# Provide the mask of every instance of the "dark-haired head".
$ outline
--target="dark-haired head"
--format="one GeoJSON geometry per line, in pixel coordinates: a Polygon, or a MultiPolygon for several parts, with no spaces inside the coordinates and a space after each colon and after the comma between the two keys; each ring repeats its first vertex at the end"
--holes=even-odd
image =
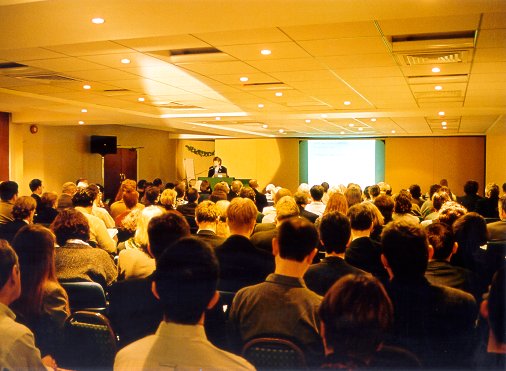
{"type": "Polygon", "coordinates": [[[351,234],[351,226],[348,217],[338,211],[333,211],[323,215],[319,226],[320,238],[323,244],[325,251],[330,254],[334,253],[343,254],[350,240],[351,234]]]}
{"type": "Polygon", "coordinates": [[[59,246],[64,246],[69,239],[77,239],[88,242],[90,230],[88,221],[82,213],[73,209],[65,209],[60,211],[51,225],[51,229],[56,236],[56,239],[59,246]]]}
{"type": "Polygon", "coordinates": [[[283,221],[279,227],[278,236],[273,244],[277,243],[280,258],[302,262],[314,251],[318,243],[318,234],[314,225],[305,218],[296,217],[292,217],[283,221]]]}
{"type": "Polygon", "coordinates": [[[166,248],[167,248],[180,238],[185,237],[190,235],[190,228],[188,223],[184,217],[179,212],[170,210],[169,211],[161,215],[153,217],[150,221],[148,225],[149,250],[155,259],[158,259],[166,248]]]}
{"type": "Polygon", "coordinates": [[[446,259],[452,254],[455,244],[455,239],[451,227],[450,227],[443,223],[432,223],[425,229],[429,243],[433,249],[433,259],[437,259],[441,260],[446,259]]]}

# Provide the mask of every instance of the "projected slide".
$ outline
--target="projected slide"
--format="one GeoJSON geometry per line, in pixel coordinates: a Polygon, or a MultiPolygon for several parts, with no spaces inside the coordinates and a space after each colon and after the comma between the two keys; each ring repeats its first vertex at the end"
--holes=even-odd
{"type": "Polygon", "coordinates": [[[351,182],[359,184],[363,188],[369,185],[376,184],[376,166],[377,160],[384,162],[384,158],[376,159],[376,145],[383,145],[383,142],[376,140],[308,140],[308,161],[307,165],[308,171],[308,184],[312,185],[316,184],[320,184],[324,181],[328,182],[331,186],[341,184],[346,185],[351,182]]]}

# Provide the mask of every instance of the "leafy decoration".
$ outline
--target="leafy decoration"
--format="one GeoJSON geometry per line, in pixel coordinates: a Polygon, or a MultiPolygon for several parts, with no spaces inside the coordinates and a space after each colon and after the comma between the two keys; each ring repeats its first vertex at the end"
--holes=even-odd
{"type": "Polygon", "coordinates": [[[197,155],[201,157],[207,157],[214,156],[215,152],[213,151],[204,151],[196,148],[190,145],[185,145],[186,148],[192,153],[197,155]]]}

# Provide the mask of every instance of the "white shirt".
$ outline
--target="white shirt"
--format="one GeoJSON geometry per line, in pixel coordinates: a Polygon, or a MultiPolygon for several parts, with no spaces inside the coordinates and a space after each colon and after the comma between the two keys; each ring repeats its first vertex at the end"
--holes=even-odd
{"type": "Polygon", "coordinates": [[[320,216],[322,216],[326,206],[323,202],[319,201],[314,201],[307,205],[306,204],[305,210],[311,212],[320,216]]]}
{"type": "Polygon", "coordinates": [[[114,371],[125,370],[157,370],[161,369],[168,370],[241,370],[254,370],[254,367],[243,358],[217,348],[207,340],[203,325],[183,325],[162,321],[155,335],[151,335],[141,339],[127,346],[119,351],[116,356],[114,366],[114,371]]]}

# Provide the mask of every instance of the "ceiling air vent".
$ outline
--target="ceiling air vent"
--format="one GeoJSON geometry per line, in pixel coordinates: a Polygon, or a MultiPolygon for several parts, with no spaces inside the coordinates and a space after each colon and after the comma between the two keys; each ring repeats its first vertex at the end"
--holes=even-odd
{"type": "Polygon", "coordinates": [[[153,105],[174,110],[204,110],[204,108],[197,106],[182,103],[173,101],[172,102],[154,101],[153,100],[153,105]]]}
{"type": "Polygon", "coordinates": [[[58,82],[64,82],[79,81],[79,80],[51,71],[30,66],[13,62],[6,62],[4,63],[0,63],[0,74],[9,77],[24,80],[33,80],[47,82],[57,81],[58,82]]]}
{"type": "Polygon", "coordinates": [[[152,56],[163,59],[173,64],[193,62],[202,61],[217,61],[232,60],[232,57],[218,49],[213,47],[202,47],[198,48],[189,48],[165,50],[159,50],[147,52],[152,56]]]}
{"type": "Polygon", "coordinates": [[[49,82],[53,81],[62,82],[72,82],[80,80],[66,76],[55,73],[44,73],[38,74],[27,73],[23,74],[7,74],[7,76],[19,79],[26,80],[49,81],[49,82]]]}
{"type": "Polygon", "coordinates": [[[117,96],[128,95],[132,93],[130,90],[122,88],[117,88],[119,89],[107,89],[103,90],[105,96],[117,96]]]}

